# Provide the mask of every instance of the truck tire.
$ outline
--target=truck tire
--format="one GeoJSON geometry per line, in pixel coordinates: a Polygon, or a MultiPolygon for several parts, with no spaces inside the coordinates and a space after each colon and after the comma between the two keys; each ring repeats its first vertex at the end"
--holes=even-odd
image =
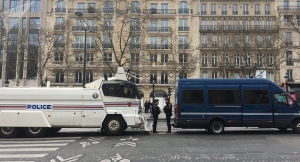
{"type": "Polygon", "coordinates": [[[215,135],[222,134],[224,131],[224,124],[222,122],[218,121],[214,121],[210,124],[209,129],[212,134],[217,134],[215,135]]]}
{"type": "Polygon", "coordinates": [[[12,138],[16,137],[20,134],[21,130],[20,128],[12,127],[1,127],[0,130],[0,136],[4,138],[12,138]]]}
{"type": "Polygon", "coordinates": [[[49,131],[50,134],[54,134],[60,131],[62,128],[50,128],[49,131]]]}
{"type": "Polygon", "coordinates": [[[297,120],[293,122],[293,127],[292,128],[295,133],[300,134],[300,120],[297,120]]]}
{"type": "Polygon", "coordinates": [[[26,127],[28,128],[24,128],[24,131],[27,137],[32,138],[39,138],[44,136],[49,132],[49,128],[37,127],[26,127]]]}
{"type": "Polygon", "coordinates": [[[105,122],[103,127],[104,131],[106,134],[107,135],[115,136],[117,135],[121,135],[124,131],[125,125],[124,121],[121,117],[117,116],[111,116],[113,117],[108,117],[105,122]]]}

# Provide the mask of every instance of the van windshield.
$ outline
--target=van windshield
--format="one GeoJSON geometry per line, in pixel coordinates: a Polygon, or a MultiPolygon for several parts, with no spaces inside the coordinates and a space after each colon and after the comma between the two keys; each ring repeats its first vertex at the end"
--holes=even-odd
{"type": "Polygon", "coordinates": [[[289,105],[289,106],[293,105],[294,101],[290,96],[284,93],[276,93],[274,94],[275,102],[276,104],[283,105],[289,105]]]}

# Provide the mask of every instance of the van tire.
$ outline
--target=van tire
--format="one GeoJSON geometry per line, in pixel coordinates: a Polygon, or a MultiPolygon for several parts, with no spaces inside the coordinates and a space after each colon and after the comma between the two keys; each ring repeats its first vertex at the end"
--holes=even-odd
{"type": "Polygon", "coordinates": [[[124,119],[123,119],[119,116],[113,116],[109,117],[105,120],[104,127],[103,126],[104,132],[107,134],[105,135],[116,136],[123,134],[125,126],[125,124],[124,119]]]}
{"type": "Polygon", "coordinates": [[[13,138],[18,136],[18,134],[19,136],[21,132],[21,128],[13,127],[1,127],[0,130],[0,137],[7,138],[13,138]]]}
{"type": "Polygon", "coordinates": [[[32,138],[38,138],[43,137],[49,132],[49,128],[39,127],[28,127],[24,128],[24,131],[27,137],[32,138]]]}
{"type": "Polygon", "coordinates": [[[210,124],[209,129],[209,130],[211,133],[216,135],[221,134],[224,132],[224,124],[222,122],[218,121],[214,121],[210,124]]]}
{"type": "Polygon", "coordinates": [[[294,132],[295,133],[300,134],[300,120],[297,120],[293,122],[293,127],[292,128],[294,132]]]}

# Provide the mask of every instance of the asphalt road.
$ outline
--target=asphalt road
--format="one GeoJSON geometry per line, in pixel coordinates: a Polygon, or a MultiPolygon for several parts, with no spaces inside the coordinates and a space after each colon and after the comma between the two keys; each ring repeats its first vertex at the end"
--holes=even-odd
{"type": "Polygon", "coordinates": [[[293,162],[300,161],[300,145],[299,134],[295,134],[290,130],[283,133],[275,129],[240,128],[226,129],[225,134],[221,135],[212,135],[207,133],[203,130],[189,130],[173,129],[171,134],[164,133],[166,128],[165,123],[161,122],[158,125],[159,134],[151,134],[136,130],[127,130],[123,136],[106,136],[98,131],[100,129],[63,129],[55,136],[37,139],[20,138],[14,139],[0,139],[0,161],[20,161],[24,162],[28,161],[43,162],[69,162],[73,161],[82,162],[107,162],[111,161],[126,162],[134,162],[139,161],[148,162],[165,162],[169,161],[180,162],[193,162],[212,161],[216,162],[231,161],[291,161],[293,162]]]}

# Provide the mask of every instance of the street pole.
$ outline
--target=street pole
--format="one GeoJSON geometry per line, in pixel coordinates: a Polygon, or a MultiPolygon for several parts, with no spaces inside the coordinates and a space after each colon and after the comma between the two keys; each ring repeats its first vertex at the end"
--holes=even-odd
{"type": "Polygon", "coordinates": [[[286,80],[286,92],[289,93],[288,88],[288,82],[286,80]]]}
{"type": "Polygon", "coordinates": [[[87,40],[87,30],[88,29],[84,28],[85,32],[85,36],[84,49],[84,61],[83,59],[84,63],[83,67],[84,65],[83,70],[83,88],[85,88],[86,78],[86,56],[87,58],[86,54],[86,50],[87,42],[86,44],[87,40]]]}

